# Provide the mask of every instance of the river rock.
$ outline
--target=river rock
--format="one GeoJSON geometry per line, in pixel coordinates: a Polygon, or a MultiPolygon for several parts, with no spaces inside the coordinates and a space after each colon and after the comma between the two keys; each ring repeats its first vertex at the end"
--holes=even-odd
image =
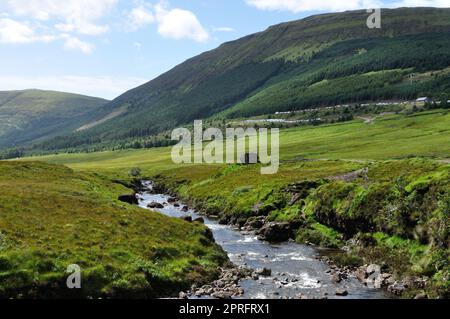
{"type": "Polygon", "coordinates": [[[169,197],[167,201],[169,202],[167,203],[173,203],[177,202],[177,199],[173,197],[169,197]]]}
{"type": "Polygon", "coordinates": [[[405,285],[402,283],[396,282],[393,284],[388,286],[387,290],[392,293],[399,296],[403,294],[403,293],[406,289],[405,285]]]}
{"type": "Polygon", "coordinates": [[[194,223],[198,223],[205,224],[205,222],[204,218],[200,217],[193,220],[194,223]]]}
{"type": "Polygon", "coordinates": [[[133,195],[120,195],[118,198],[119,201],[133,205],[137,205],[139,203],[136,194],[131,194],[133,195]]]}
{"type": "Polygon", "coordinates": [[[359,267],[355,272],[355,274],[357,278],[360,282],[365,283],[368,276],[366,271],[367,267],[365,266],[361,266],[363,267],[359,267]]]}
{"type": "Polygon", "coordinates": [[[225,300],[223,299],[232,299],[233,295],[233,293],[231,292],[221,291],[217,291],[219,292],[215,292],[211,295],[213,298],[225,300]]]}
{"type": "Polygon", "coordinates": [[[187,206],[183,206],[181,210],[184,212],[188,212],[189,211],[189,207],[187,206]]]}
{"type": "Polygon", "coordinates": [[[255,271],[255,273],[256,275],[266,277],[270,277],[272,273],[272,270],[268,268],[260,268],[255,271]]]}
{"type": "Polygon", "coordinates": [[[193,221],[191,216],[183,216],[179,218],[187,222],[192,222],[193,221]]]}
{"type": "Polygon", "coordinates": [[[264,225],[259,232],[259,239],[262,240],[274,243],[284,242],[289,240],[293,234],[290,223],[283,223],[271,222],[264,225]]]}
{"type": "Polygon", "coordinates": [[[180,292],[179,295],[179,299],[188,299],[188,294],[187,294],[184,292],[180,292]]]}
{"type": "Polygon", "coordinates": [[[146,207],[153,209],[160,209],[164,208],[164,205],[161,204],[156,202],[153,202],[147,205],[149,206],[146,207]]]}
{"type": "Polygon", "coordinates": [[[331,280],[335,283],[340,283],[342,282],[342,278],[340,274],[339,273],[335,273],[332,275],[332,279],[331,280]]]}
{"type": "Polygon", "coordinates": [[[230,216],[225,215],[221,217],[220,218],[218,221],[219,224],[222,225],[228,225],[230,222],[230,216]]]}
{"type": "Polygon", "coordinates": [[[380,266],[375,264],[372,264],[368,266],[366,270],[366,273],[370,276],[374,274],[381,274],[381,268],[380,266]]]}
{"type": "Polygon", "coordinates": [[[255,204],[252,209],[252,215],[255,216],[262,216],[266,217],[269,213],[277,209],[274,204],[264,204],[263,202],[259,202],[255,204]]]}
{"type": "Polygon", "coordinates": [[[421,300],[429,299],[427,295],[423,293],[419,294],[414,297],[414,299],[421,300]]]}
{"type": "Polygon", "coordinates": [[[266,219],[266,217],[264,216],[255,216],[257,217],[252,217],[247,220],[243,228],[245,230],[257,230],[263,227],[265,223],[266,219]]]}
{"type": "Polygon", "coordinates": [[[199,289],[195,292],[195,295],[199,297],[205,295],[206,292],[205,289],[201,288],[199,289]]]}
{"type": "Polygon", "coordinates": [[[339,287],[336,291],[336,296],[348,296],[348,294],[349,294],[347,290],[340,288],[339,287]]]}

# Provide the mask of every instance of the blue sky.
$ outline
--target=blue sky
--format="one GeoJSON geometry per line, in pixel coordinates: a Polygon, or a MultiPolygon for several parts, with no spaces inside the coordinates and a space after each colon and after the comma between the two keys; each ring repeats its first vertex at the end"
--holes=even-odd
{"type": "Polygon", "coordinates": [[[410,6],[427,6],[450,7],[450,0],[400,0],[394,1],[372,0],[349,0],[345,1],[325,0],[126,0],[0,0],[0,90],[35,88],[59,90],[109,98],[113,98],[127,90],[154,78],[181,62],[204,51],[212,49],[224,42],[266,29],[270,25],[302,18],[313,14],[363,8],[410,6]]]}

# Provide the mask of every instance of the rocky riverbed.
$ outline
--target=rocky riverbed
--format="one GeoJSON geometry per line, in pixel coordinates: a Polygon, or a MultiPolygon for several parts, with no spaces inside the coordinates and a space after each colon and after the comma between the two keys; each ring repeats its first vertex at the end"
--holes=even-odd
{"type": "Polygon", "coordinates": [[[180,292],[180,298],[219,298],[223,299],[236,298],[262,299],[267,298],[301,299],[348,298],[357,299],[390,298],[391,295],[368,284],[366,279],[373,278],[373,274],[369,274],[363,283],[358,280],[356,269],[339,269],[322,256],[317,249],[289,241],[290,224],[266,224],[262,218],[251,220],[238,229],[224,222],[203,216],[192,210],[172,196],[165,194],[156,189],[152,190],[152,184],[147,181],[138,196],[139,206],[155,210],[172,217],[182,218],[188,222],[198,222],[205,223],[211,230],[217,243],[228,253],[230,259],[235,266],[234,268],[222,269],[222,273],[219,279],[208,285],[201,287],[192,287],[190,291],[180,292]],[[271,244],[267,241],[281,243],[271,244]]]}

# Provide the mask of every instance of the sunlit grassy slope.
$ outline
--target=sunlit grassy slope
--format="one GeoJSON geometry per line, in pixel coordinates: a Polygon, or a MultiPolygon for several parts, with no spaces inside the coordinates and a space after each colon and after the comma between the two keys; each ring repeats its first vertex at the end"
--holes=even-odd
{"type": "Polygon", "coordinates": [[[203,225],[191,224],[119,202],[118,195],[131,193],[131,190],[93,173],[76,173],[67,167],[34,162],[0,162],[0,298],[11,297],[51,298],[74,297],[166,297],[188,287],[192,284],[202,282],[215,274],[216,268],[226,260],[224,252],[209,240],[209,233],[203,225]],[[82,289],[69,291],[66,287],[66,268],[72,264],[80,265],[82,272],[82,289]]]}
{"type": "Polygon", "coordinates": [[[0,92],[0,147],[8,147],[52,137],[63,134],[70,133],[91,120],[93,116],[98,116],[97,111],[109,101],[103,99],[68,93],[50,91],[34,90],[24,90],[22,91],[10,91],[0,92]]]}
{"type": "MultiPolygon", "coordinates": [[[[450,156],[450,114],[440,110],[413,114],[409,116],[401,115],[388,115],[379,117],[371,126],[359,120],[348,123],[311,127],[297,128],[281,131],[280,140],[280,154],[283,168],[287,161],[303,158],[312,159],[337,159],[370,160],[401,159],[414,156],[427,157],[445,158],[450,156]]],[[[127,168],[140,167],[146,175],[152,175],[178,167],[171,162],[170,147],[145,150],[132,150],[83,154],[64,154],[34,158],[38,160],[43,160],[48,162],[64,164],[75,169],[126,173],[127,168]]]]}

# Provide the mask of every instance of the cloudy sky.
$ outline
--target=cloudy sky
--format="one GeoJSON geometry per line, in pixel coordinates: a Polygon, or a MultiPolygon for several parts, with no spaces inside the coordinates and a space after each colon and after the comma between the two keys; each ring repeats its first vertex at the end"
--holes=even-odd
{"type": "Polygon", "coordinates": [[[273,24],[305,17],[316,13],[342,11],[352,9],[378,7],[425,6],[450,7],[450,0],[348,0],[344,1],[326,0],[133,0],[0,0],[0,90],[34,88],[59,90],[109,98],[113,98],[127,90],[148,81],[190,57],[216,47],[221,43],[263,30],[273,24]]]}

